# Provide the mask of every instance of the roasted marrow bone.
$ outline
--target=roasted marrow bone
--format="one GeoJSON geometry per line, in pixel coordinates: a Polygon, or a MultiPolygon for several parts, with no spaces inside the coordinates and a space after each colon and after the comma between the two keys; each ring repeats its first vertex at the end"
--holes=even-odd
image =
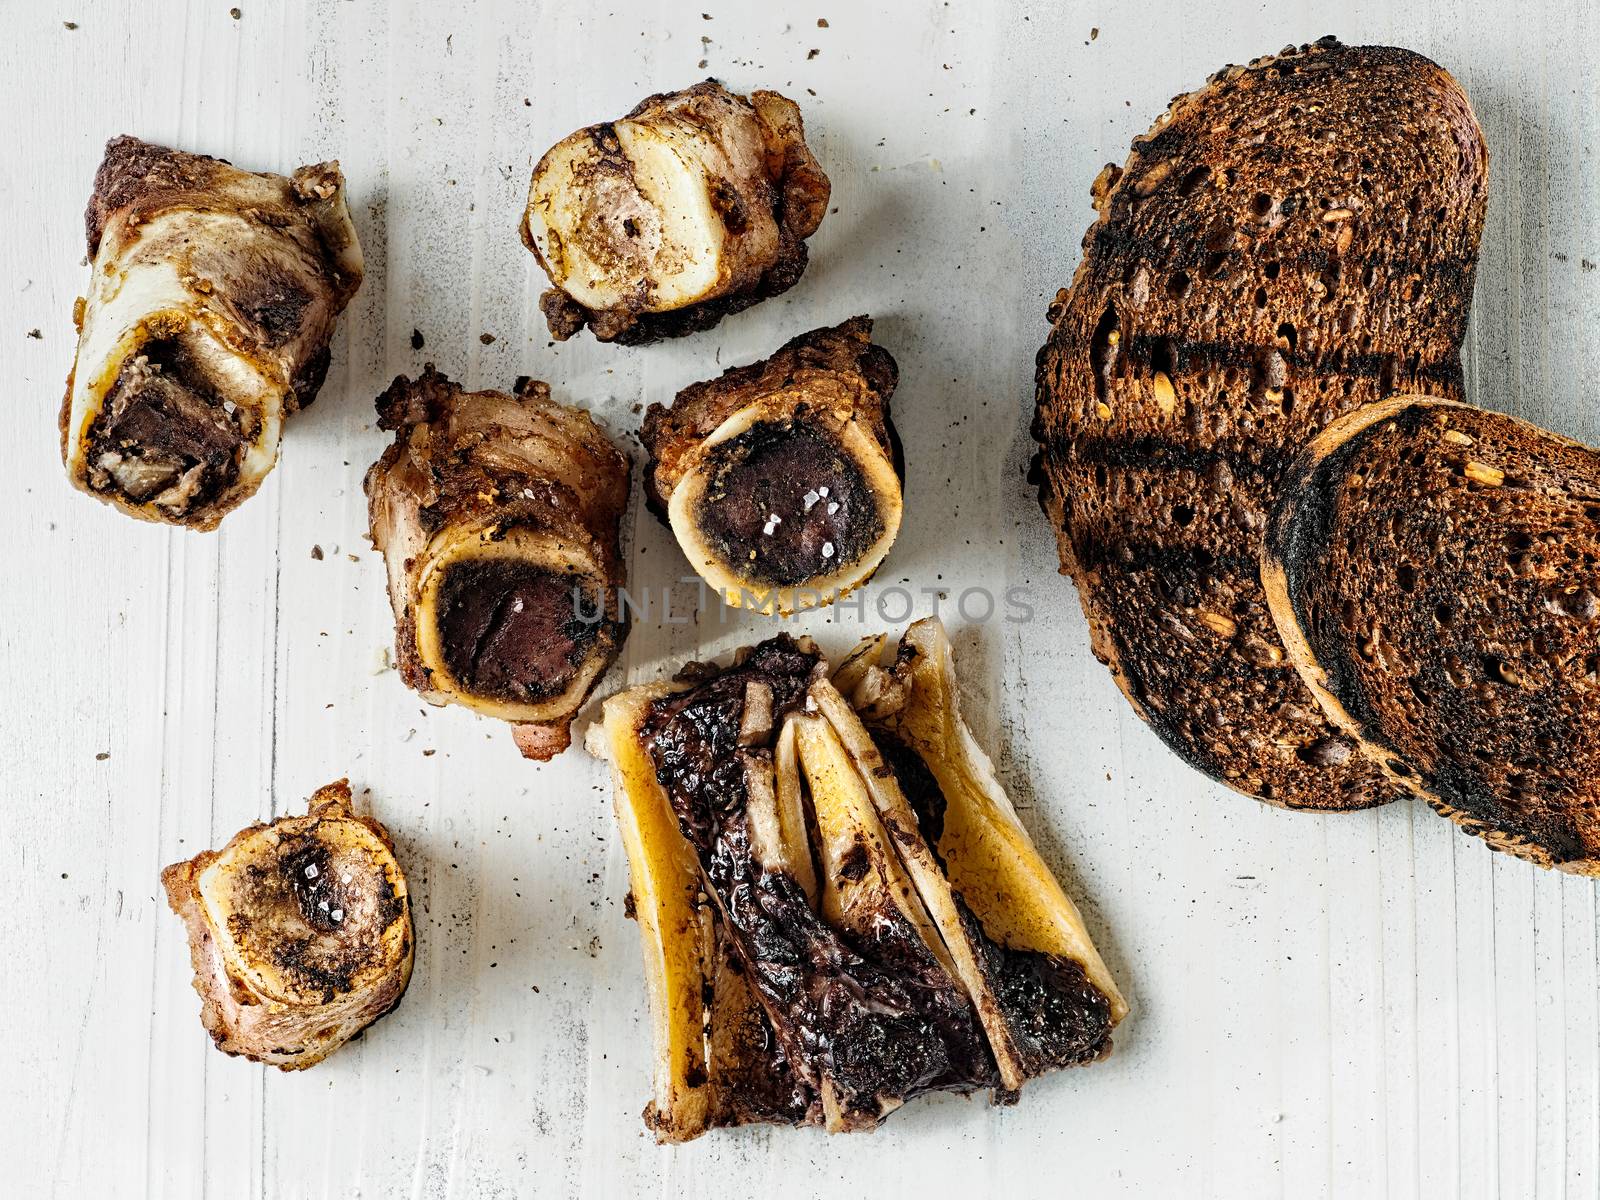
{"type": "Polygon", "coordinates": [[[91,277],[89,294],[77,305],[78,347],[60,417],[63,457],[73,485],[140,518],[208,529],[255,491],[276,462],[284,418],[313,401],[326,373],[334,322],[359,286],[364,269],[337,162],[302,167],[290,177],[244,172],[222,161],[119,136],[108,143],[86,216],[91,277]]]}
{"type": "Polygon", "coordinates": [[[867,580],[883,561],[898,531],[902,512],[901,463],[888,405],[898,378],[893,356],[870,341],[872,320],[860,315],[836,327],[815,330],[789,342],[768,359],[682,390],[670,408],[651,404],[640,437],[649,458],[645,482],[647,502],[668,522],[695,571],[733,606],[783,613],[828,604],[867,580]]]}
{"type": "Polygon", "coordinates": [[[599,340],[635,344],[696,332],[795,284],[807,266],[806,242],[825,216],[830,184],[806,144],[797,105],[775,92],[757,91],[746,99],[709,80],[682,91],[650,96],[622,120],[580,129],[549,150],[534,169],[521,231],[554,286],[540,300],[553,336],[562,341],[588,325],[599,340]]]}
{"type": "Polygon", "coordinates": [[[1600,817],[1593,802],[1600,773],[1600,656],[1595,653],[1600,610],[1600,453],[1509,416],[1422,397],[1401,397],[1357,410],[1332,424],[1309,444],[1291,475],[1269,529],[1261,572],[1290,659],[1340,731],[1392,779],[1498,849],[1572,873],[1600,875],[1600,817]]]}
{"type": "MultiPolygon", "coordinates": [[[[969,826],[990,818],[993,798],[957,790],[954,802],[938,801],[937,829],[920,820],[858,715],[828,680],[826,663],[813,645],[781,635],[745,651],[727,669],[694,665],[672,682],[636,688],[609,699],[589,745],[610,760],[645,958],[656,1050],[656,1083],[645,1119],[662,1140],[686,1140],[718,1125],[766,1121],[843,1131],[872,1127],[907,1099],[927,1091],[992,1089],[999,1101],[1011,1101],[1024,1079],[1050,1067],[1095,1060],[1109,1050],[1111,1028],[1126,1011],[1078,917],[1018,826],[986,841],[969,826]],[[946,857],[970,845],[975,860],[958,887],[943,875],[946,857]],[[971,816],[965,826],[943,815],[953,808],[971,816]]],[[[930,709],[944,699],[924,701],[908,677],[906,708],[930,709]]],[[[969,758],[934,758],[970,770],[969,758]]]]}
{"type": "Polygon", "coordinates": [[[320,789],[310,800],[308,814],[252,826],[235,835],[224,848],[166,868],[161,877],[170,907],[186,922],[203,1024],[220,1050],[290,1071],[316,1064],[399,1004],[413,969],[414,936],[406,883],[387,831],[373,818],[353,813],[349,785],[342,780],[320,789]]]}
{"type": "Polygon", "coordinates": [[[818,704],[842,732],[927,908],[943,935],[958,973],[978,1006],[1006,1088],[1015,1093],[1023,1081],[1047,1070],[1095,1060],[1109,1051],[1111,1030],[1127,1013],[1126,1005],[1092,941],[1078,911],[1036,849],[984,753],[961,716],[952,650],[942,624],[932,617],[910,626],[891,665],[875,663],[882,639],[870,639],[835,675],[867,720],[863,729],[836,687],[818,686],[818,704]]]}
{"type": "Polygon", "coordinates": [[[394,431],[394,441],[366,475],[371,537],[384,556],[396,626],[396,659],[402,679],[432,704],[454,703],[514,724],[518,746],[530,758],[548,759],[568,746],[571,718],[615,658],[626,634],[617,593],[624,580],[618,526],[629,493],[630,465],[587,412],[554,403],[544,382],[525,381],[514,396],[494,391],[466,392],[430,366],[417,381],[399,376],[377,402],[380,428],[394,431]]]}
{"type": "Polygon", "coordinates": [[[1257,565],[1266,519],[1297,450],[1337,415],[1399,390],[1460,397],[1460,360],[1487,197],[1487,149],[1467,96],[1447,71],[1415,53],[1390,47],[1349,47],[1327,40],[1217,73],[1204,88],[1179,98],[1134,147],[1125,167],[1108,166],[1094,186],[1098,219],[1085,235],[1081,266],[1050,309],[1051,334],[1038,359],[1036,435],[1042,500],[1089,620],[1093,648],[1142,717],[1187,761],[1239,791],[1290,808],[1352,810],[1383,803],[1402,793],[1330,724],[1287,660],[1262,592],[1257,565]]]}

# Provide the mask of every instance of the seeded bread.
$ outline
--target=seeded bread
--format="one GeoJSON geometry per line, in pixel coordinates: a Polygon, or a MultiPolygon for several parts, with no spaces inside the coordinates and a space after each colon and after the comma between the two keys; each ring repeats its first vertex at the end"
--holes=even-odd
{"type": "Polygon", "coordinates": [[[1051,334],[1038,359],[1036,478],[1065,566],[1078,585],[1096,650],[1141,715],[1189,762],[1244,793],[1291,808],[1354,809],[1386,802],[1398,792],[1327,719],[1286,658],[1266,607],[1257,566],[1267,515],[1298,448],[1335,416],[1398,391],[1460,396],[1459,360],[1484,213],[1488,152],[1466,96],[1449,73],[1416,53],[1387,47],[1348,47],[1326,40],[1216,73],[1201,90],[1179,98],[1135,145],[1125,168],[1107,167],[1093,188],[1099,218],[1086,235],[1078,274],[1050,308],[1051,334]]]}
{"type": "Polygon", "coordinates": [[[1292,472],[1271,520],[1262,571],[1269,601],[1291,659],[1333,720],[1393,779],[1490,844],[1540,864],[1600,875],[1600,598],[1600,454],[1514,418],[1449,402],[1401,397],[1348,414],[1312,441],[1292,472]]]}

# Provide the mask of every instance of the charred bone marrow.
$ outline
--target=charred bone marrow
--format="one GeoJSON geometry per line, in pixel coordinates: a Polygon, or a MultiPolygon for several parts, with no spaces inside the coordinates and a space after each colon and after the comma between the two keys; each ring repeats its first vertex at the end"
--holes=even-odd
{"type": "Polygon", "coordinates": [[[869,579],[887,554],[898,532],[903,507],[899,450],[888,407],[899,376],[891,354],[871,342],[872,320],[860,315],[835,327],[815,330],[791,341],[767,359],[681,390],[670,408],[654,403],[647,412],[640,438],[647,453],[646,498],[653,510],[665,517],[694,570],[732,606],[784,613],[828,604],[869,579]]]}
{"type": "Polygon", "coordinates": [[[807,238],[820,226],[830,194],[829,182],[806,143],[798,106],[778,93],[759,90],[744,98],[709,80],[681,91],[650,96],[621,120],[580,129],[550,148],[533,170],[521,234],[553,285],[540,299],[552,336],[563,341],[588,325],[598,340],[635,344],[692,333],[793,286],[807,266],[807,238]]]}
{"type": "Polygon", "coordinates": [[[567,747],[572,717],[615,658],[626,633],[617,594],[624,581],[618,526],[629,492],[630,464],[586,411],[554,403],[544,383],[524,381],[515,395],[492,391],[466,392],[430,366],[417,381],[400,376],[377,401],[380,428],[394,432],[394,441],[366,475],[371,535],[386,562],[389,595],[396,622],[396,663],[404,682],[433,704],[455,703],[513,725],[518,746],[527,757],[546,760],[567,747]]]}
{"type": "Polygon", "coordinates": [[[73,485],[139,518],[208,529],[256,491],[276,461],[284,420],[314,399],[325,377],[334,322],[361,284],[364,264],[335,161],[299,168],[291,177],[242,171],[222,161],[119,136],[107,144],[86,215],[91,285],[74,312],[80,338],[60,417],[63,459],[73,485]]]}
{"type": "Polygon", "coordinates": [[[908,1099],[927,1091],[991,1089],[997,1102],[1011,1102],[1024,1081],[1051,1068],[1095,1061],[1109,1050],[1111,1030],[1127,1011],[1076,910],[1037,853],[959,716],[942,629],[925,624],[912,629],[893,664],[876,662],[882,639],[835,675],[854,691],[894,697],[869,726],[829,677],[829,666],[811,642],[782,635],[743,651],[729,667],[692,666],[675,681],[631,689],[607,700],[589,748],[609,760],[644,954],[655,1050],[655,1084],[645,1120],[662,1141],[688,1140],[716,1126],[760,1122],[819,1126],[834,1132],[870,1128],[908,1099]],[[870,683],[873,675],[895,676],[899,687],[870,683]]]}
{"type": "Polygon", "coordinates": [[[372,817],[354,813],[349,785],[341,779],[312,795],[307,814],[244,828],[222,848],[165,868],[161,877],[169,905],[185,922],[204,1026],[223,1052],[292,1071],[314,1065],[398,1005],[411,976],[414,938],[406,881],[386,829],[372,817]]]}

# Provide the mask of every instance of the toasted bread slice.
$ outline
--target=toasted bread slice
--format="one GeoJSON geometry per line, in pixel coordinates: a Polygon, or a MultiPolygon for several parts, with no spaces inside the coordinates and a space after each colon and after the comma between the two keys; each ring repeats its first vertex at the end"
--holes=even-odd
{"type": "Polygon", "coordinates": [[[1597,452],[1512,417],[1439,400],[1404,396],[1351,413],[1312,440],[1292,473],[1270,526],[1261,574],[1289,656],[1334,722],[1384,771],[1490,845],[1538,863],[1584,874],[1600,874],[1600,465],[1597,452]]]}
{"type": "Polygon", "coordinates": [[[1353,809],[1383,803],[1398,793],[1327,720],[1286,660],[1265,603],[1256,564],[1268,513],[1297,449],[1335,416],[1398,391],[1460,396],[1459,348],[1464,335],[1486,197],[1487,151],[1464,91],[1443,68],[1402,48],[1345,46],[1326,40],[1215,74],[1206,86],[1178,100],[1135,145],[1125,168],[1108,167],[1094,186],[1098,220],[1087,233],[1077,275],[1051,308],[1052,333],[1038,360],[1037,439],[1042,500],[1089,619],[1094,648],[1142,716],[1189,762],[1244,793],[1294,809],[1353,809]]]}

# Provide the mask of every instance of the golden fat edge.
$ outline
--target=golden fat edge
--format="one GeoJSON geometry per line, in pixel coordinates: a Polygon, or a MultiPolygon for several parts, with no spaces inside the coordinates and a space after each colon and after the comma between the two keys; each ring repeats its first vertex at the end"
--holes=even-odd
{"type": "Polygon", "coordinates": [[[661,1142],[689,1140],[709,1128],[713,1118],[710,1051],[706,1026],[705,989],[713,974],[715,945],[711,913],[698,901],[703,890],[698,861],[679,829],[677,820],[637,731],[652,700],[681,689],[671,683],[632,688],[604,701],[601,719],[587,731],[586,749],[610,763],[615,813],[629,865],[630,881],[643,956],[655,1057],[651,1100],[645,1118],[661,1142]]]}
{"type": "Polygon", "coordinates": [[[692,520],[708,481],[705,461],[713,447],[738,436],[763,419],[791,420],[795,412],[781,395],[765,397],[727,417],[690,455],[687,469],[674,487],[668,502],[668,524],[693,569],[717,590],[731,608],[751,607],[760,614],[789,616],[799,609],[823,607],[846,595],[871,578],[886,557],[898,533],[903,511],[902,488],[890,457],[853,418],[830,430],[854,461],[875,498],[884,527],[883,532],[861,555],[832,574],[815,578],[803,585],[780,587],[737,570],[712,547],[692,520]]]}
{"type": "Polygon", "coordinates": [[[610,604],[605,574],[585,547],[547,533],[524,528],[503,529],[493,518],[484,523],[444,528],[430,540],[414,585],[414,625],[418,657],[430,676],[425,698],[434,703],[455,703],[488,717],[515,723],[543,723],[562,720],[574,713],[588,689],[609,663],[606,647],[597,641],[567,687],[559,696],[532,704],[498,700],[471,693],[448,669],[439,630],[439,591],[449,566],[462,562],[506,559],[540,566],[571,577],[574,584],[591,583],[602,603],[610,604]]]}

